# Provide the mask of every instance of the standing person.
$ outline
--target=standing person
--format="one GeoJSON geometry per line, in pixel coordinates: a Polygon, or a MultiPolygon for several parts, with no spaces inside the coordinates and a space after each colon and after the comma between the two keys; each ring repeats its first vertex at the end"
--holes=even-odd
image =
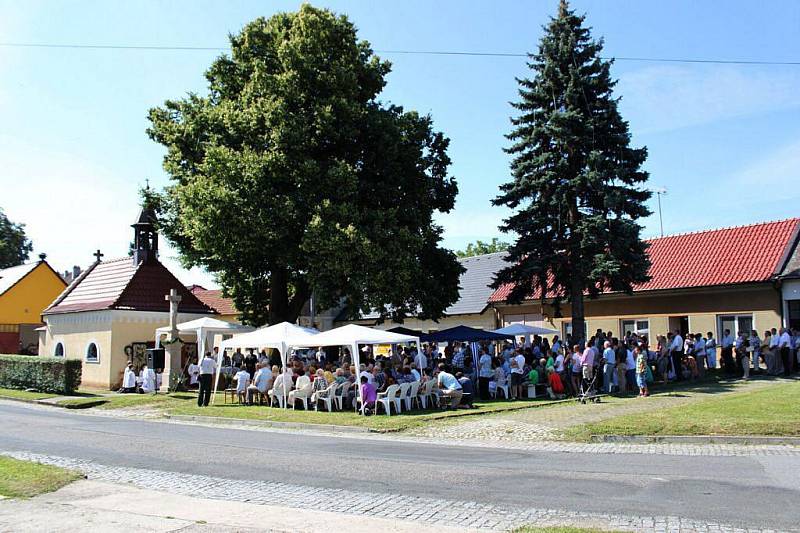
{"type": "Polygon", "coordinates": [[[595,350],[593,346],[587,344],[584,349],[581,358],[581,375],[586,384],[588,388],[594,376],[594,364],[595,350]]]}
{"type": "Polygon", "coordinates": [[[581,350],[579,345],[575,344],[573,346],[571,358],[571,373],[572,394],[577,397],[579,395],[581,375],[581,350]]]}
{"type": "Polygon", "coordinates": [[[489,400],[489,384],[491,379],[494,375],[494,371],[492,368],[492,359],[485,347],[481,349],[481,353],[479,361],[479,377],[478,381],[479,387],[479,395],[481,400],[489,400]]]}
{"type": "Polygon", "coordinates": [[[122,393],[136,393],[136,376],[133,370],[133,365],[131,361],[128,361],[127,365],[124,371],[123,378],[122,387],[119,392],[122,393]]]}
{"type": "Polygon", "coordinates": [[[197,363],[197,359],[193,358],[191,363],[188,367],[187,372],[189,376],[189,388],[197,388],[199,383],[200,367],[197,363]]]}
{"type": "Polygon", "coordinates": [[[617,349],[615,351],[615,368],[617,379],[618,390],[619,394],[625,395],[627,392],[627,381],[626,377],[627,373],[627,350],[623,341],[620,340],[617,345],[617,349]]]}
{"type": "Polygon", "coordinates": [[[791,337],[788,332],[787,328],[781,328],[778,343],[778,347],[780,352],[780,356],[784,369],[784,375],[788,376],[792,373],[793,363],[791,356],[791,337]]]}
{"type": "Polygon", "coordinates": [[[695,340],[694,345],[694,351],[697,362],[697,366],[699,374],[701,377],[705,375],[705,371],[707,366],[707,357],[706,342],[703,338],[702,334],[698,333],[694,337],[695,340]]]}
{"type": "Polygon", "coordinates": [[[511,361],[511,397],[514,399],[522,398],[522,392],[523,388],[522,384],[523,380],[525,363],[526,363],[525,358],[520,349],[511,361]]]}
{"type": "Polygon", "coordinates": [[[757,330],[752,330],[749,341],[750,342],[749,351],[751,355],[753,369],[753,373],[760,373],[760,366],[759,359],[761,352],[761,340],[759,337],[757,330]]]}
{"type": "Polygon", "coordinates": [[[647,360],[645,352],[641,351],[638,347],[634,347],[633,354],[635,356],[636,374],[636,381],[639,388],[639,396],[644,397],[649,396],[647,385],[647,360]]]}
{"type": "Polygon", "coordinates": [[[733,360],[733,350],[734,340],[729,329],[725,329],[721,341],[721,365],[726,374],[732,374],[735,370],[735,366],[733,360]]]}
{"type": "Polygon", "coordinates": [[[709,370],[716,370],[717,366],[717,360],[716,353],[717,343],[714,337],[712,332],[707,332],[706,342],[705,340],[707,362],[709,370]]]}
{"type": "Polygon", "coordinates": [[[772,357],[774,364],[774,371],[773,375],[780,375],[784,370],[779,348],[780,337],[775,327],[770,329],[770,337],[769,350],[772,355],[772,357]]]}
{"type": "Polygon", "coordinates": [[[670,350],[673,367],[676,374],[676,381],[680,381],[684,378],[681,372],[684,346],[684,341],[678,329],[676,329],[670,345],[670,350]]]}
{"type": "Polygon", "coordinates": [[[428,371],[429,367],[428,366],[428,359],[426,356],[426,350],[417,350],[416,357],[415,355],[414,361],[417,367],[420,371],[424,373],[428,371]]]}
{"type": "Polygon", "coordinates": [[[210,400],[212,381],[212,377],[216,370],[216,361],[212,358],[210,353],[206,352],[205,356],[201,362],[200,367],[199,382],[198,407],[203,407],[208,406],[210,400]]]}
{"type": "Polygon", "coordinates": [[[613,343],[619,341],[616,339],[612,339],[612,341],[606,340],[604,343],[604,348],[602,356],[603,360],[603,380],[604,390],[609,394],[611,394],[613,385],[613,376],[616,363],[616,359],[614,350],[612,346],[613,343]]]}
{"type": "MultiPolygon", "coordinates": [[[[738,334],[734,343],[735,357],[735,375],[741,377],[746,374],[743,370],[744,366],[743,360],[746,356],[746,350],[747,346],[745,334],[742,330],[738,334]]],[[[747,363],[748,368],[746,373],[749,375],[749,357],[747,363]]]]}

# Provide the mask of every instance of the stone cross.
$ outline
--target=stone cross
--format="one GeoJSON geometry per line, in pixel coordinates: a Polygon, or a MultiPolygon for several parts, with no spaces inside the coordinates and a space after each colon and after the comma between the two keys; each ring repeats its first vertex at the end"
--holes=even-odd
{"type": "Polygon", "coordinates": [[[169,323],[171,340],[173,340],[178,336],[177,326],[178,306],[183,297],[178,294],[176,289],[171,289],[170,294],[165,296],[165,300],[169,301],[170,309],[169,323]]]}
{"type": "Polygon", "coordinates": [[[176,289],[171,289],[170,294],[165,296],[165,300],[169,302],[170,309],[169,322],[169,338],[170,344],[166,345],[165,362],[165,368],[163,369],[162,390],[166,391],[169,385],[172,372],[181,370],[181,347],[180,343],[174,342],[178,339],[179,333],[177,327],[178,306],[182,298],[178,293],[176,289]]]}
{"type": "Polygon", "coordinates": [[[104,256],[103,252],[102,254],[99,248],[94,254],[93,254],[96,259],[97,262],[100,262],[102,257],[104,256]]]}

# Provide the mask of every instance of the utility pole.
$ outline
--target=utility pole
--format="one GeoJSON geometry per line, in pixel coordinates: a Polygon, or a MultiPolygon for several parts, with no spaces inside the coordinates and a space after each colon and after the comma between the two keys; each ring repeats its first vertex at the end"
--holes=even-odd
{"type": "Polygon", "coordinates": [[[651,189],[651,191],[657,193],[658,211],[660,227],[660,234],[662,238],[664,235],[663,223],[661,201],[661,196],[667,194],[667,189],[663,187],[660,187],[655,189],[651,189]]]}

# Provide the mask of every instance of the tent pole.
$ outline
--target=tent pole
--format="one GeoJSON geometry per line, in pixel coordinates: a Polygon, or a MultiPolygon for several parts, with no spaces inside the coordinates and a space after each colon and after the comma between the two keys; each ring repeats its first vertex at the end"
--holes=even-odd
{"type": "Polygon", "coordinates": [[[356,341],[351,347],[352,354],[352,358],[355,364],[355,368],[356,374],[355,378],[356,392],[355,399],[356,397],[355,405],[355,409],[358,413],[358,402],[359,398],[363,403],[363,399],[361,398],[360,373],[360,354],[358,350],[358,344],[356,341]]]}
{"type": "Polygon", "coordinates": [[[284,378],[282,394],[284,398],[284,409],[288,409],[288,397],[287,384],[285,380],[288,374],[288,346],[286,343],[282,343],[282,362],[283,366],[282,371],[284,378]]]}

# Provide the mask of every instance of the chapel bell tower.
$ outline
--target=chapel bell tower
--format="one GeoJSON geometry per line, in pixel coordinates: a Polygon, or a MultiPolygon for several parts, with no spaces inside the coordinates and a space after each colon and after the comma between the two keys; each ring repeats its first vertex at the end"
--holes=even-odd
{"type": "Polygon", "coordinates": [[[132,226],[134,230],[133,263],[137,265],[143,262],[148,262],[157,261],[158,251],[158,235],[155,228],[156,216],[154,210],[146,206],[142,208],[136,221],[132,226]]]}

